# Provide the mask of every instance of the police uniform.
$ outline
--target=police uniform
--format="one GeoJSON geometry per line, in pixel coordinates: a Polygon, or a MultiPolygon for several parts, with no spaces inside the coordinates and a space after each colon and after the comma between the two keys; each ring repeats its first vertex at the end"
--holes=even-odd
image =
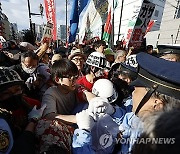
{"type": "Polygon", "coordinates": [[[0,107],[0,153],[8,153],[6,154],[10,153],[11,150],[13,146],[13,135],[11,131],[11,129],[7,121],[10,120],[10,116],[11,114],[7,111],[5,109],[1,109],[0,107]]]}
{"type": "Polygon", "coordinates": [[[180,99],[180,73],[179,69],[180,67],[180,63],[176,62],[173,62],[158,58],[152,56],[144,53],[140,53],[139,55],[138,53],[137,60],[139,65],[138,72],[138,77],[131,85],[137,86],[140,87],[148,87],[149,89],[147,93],[142,100],[137,108],[135,115],[136,114],[137,114],[142,107],[155,91],[159,92],[166,95],[173,97],[177,99],[180,99]]]}
{"type": "Polygon", "coordinates": [[[158,45],[157,48],[158,48],[158,52],[157,56],[162,56],[168,54],[180,54],[180,46],[166,45],[158,45]]]}

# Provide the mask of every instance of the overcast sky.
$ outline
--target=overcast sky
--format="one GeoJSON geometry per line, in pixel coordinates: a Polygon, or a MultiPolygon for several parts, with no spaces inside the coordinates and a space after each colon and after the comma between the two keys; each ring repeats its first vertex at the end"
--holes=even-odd
{"type": "MultiPolygon", "coordinates": [[[[27,0],[0,0],[2,4],[2,10],[7,16],[9,20],[9,22],[13,23],[17,23],[18,27],[19,30],[26,29],[30,28],[29,27],[28,9],[27,0]]],[[[65,4],[66,0],[56,0],[56,10],[57,24],[58,28],[61,23],[61,25],[65,24],[65,4]]],[[[42,3],[44,7],[44,0],[30,0],[31,12],[35,13],[39,13],[39,7],[40,3],[42,3]]],[[[43,24],[43,22],[46,23],[46,16],[43,17],[43,20],[41,17],[33,16],[32,17],[32,22],[34,22],[37,24],[43,24]]],[[[68,10],[70,10],[71,8],[72,0],[68,0],[68,10]]],[[[68,19],[69,17],[70,12],[68,11],[68,19]]],[[[44,16],[45,14],[45,8],[44,10],[44,16]]]]}

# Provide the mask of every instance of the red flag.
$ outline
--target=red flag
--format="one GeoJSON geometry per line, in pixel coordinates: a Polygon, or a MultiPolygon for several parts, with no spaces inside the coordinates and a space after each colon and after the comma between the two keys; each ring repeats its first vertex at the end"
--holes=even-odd
{"type": "Polygon", "coordinates": [[[48,22],[53,24],[52,35],[53,33],[53,40],[57,40],[57,34],[56,19],[56,12],[55,7],[54,0],[44,0],[46,13],[47,20],[48,22]]]}
{"type": "Polygon", "coordinates": [[[107,42],[109,42],[110,36],[112,29],[111,16],[111,9],[110,7],[110,11],[109,11],[105,26],[104,28],[103,39],[104,40],[107,42]]]}

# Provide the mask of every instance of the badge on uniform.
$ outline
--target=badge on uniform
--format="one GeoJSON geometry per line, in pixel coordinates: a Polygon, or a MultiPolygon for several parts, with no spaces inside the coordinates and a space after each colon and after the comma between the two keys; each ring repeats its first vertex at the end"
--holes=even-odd
{"type": "Polygon", "coordinates": [[[0,152],[4,152],[3,153],[7,151],[9,147],[10,137],[9,133],[8,132],[8,131],[0,129],[0,152]]]}

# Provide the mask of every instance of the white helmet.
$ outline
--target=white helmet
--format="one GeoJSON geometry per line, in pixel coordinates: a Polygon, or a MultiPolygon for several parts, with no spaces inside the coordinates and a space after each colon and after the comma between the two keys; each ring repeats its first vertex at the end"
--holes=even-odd
{"type": "Polygon", "coordinates": [[[102,69],[106,67],[106,63],[107,63],[106,59],[103,53],[97,52],[92,52],[88,57],[86,61],[86,64],[97,67],[98,68],[102,68],[102,69]]]}
{"type": "Polygon", "coordinates": [[[99,97],[107,98],[110,104],[111,103],[115,101],[116,101],[116,100],[118,96],[118,94],[115,89],[113,84],[110,80],[106,79],[100,79],[96,81],[93,86],[92,91],[93,94],[99,97]]]}

